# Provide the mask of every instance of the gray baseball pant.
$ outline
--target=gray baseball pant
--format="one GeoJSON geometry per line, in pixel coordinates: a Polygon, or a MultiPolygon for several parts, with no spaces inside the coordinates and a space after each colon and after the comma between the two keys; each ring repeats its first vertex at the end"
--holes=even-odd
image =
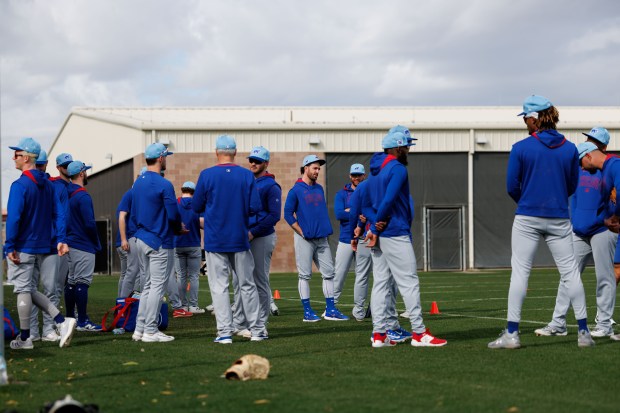
{"type": "Polygon", "coordinates": [[[138,249],[136,245],[136,237],[131,237],[128,241],[129,247],[129,251],[124,251],[119,247],[117,250],[121,259],[121,279],[119,279],[119,297],[127,297],[134,291],[141,291],[140,276],[140,263],[138,249]],[[123,254],[125,258],[125,271],[123,274],[123,254]]]}
{"type": "Polygon", "coordinates": [[[353,251],[350,243],[339,242],[336,250],[334,280],[334,301],[337,305],[347,276],[352,263],[356,256],[355,252],[353,251]]]}
{"type": "Polygon", "coordinates": [[[90,285],[92,283],[95,264],[95,254],[77,249],[71,247],[68,254],[69,270],[68,283],[72,285],[81,284],[90,285]]]}
{"type": "MultiPolygon", "coordinates": [[[[59,300],[56,294],[56,286],[58,263],[58,254],[47,254],[42,256],[40,260],[36,260],[35,262],[32,280],[32,291],[38,290],[39,282],[42,287],[42,291],[45,296],[49,298],[53,305],[58,308],[59,304],[59,300]]],[[[42,332],[44,336],[55,332],[55,323],[52,317],[47,313],[43,311],[43,328],[42,332]]],[[[32,306],[30,324],[31,336],[37,336],[39,323],[38,318],[39,310],[37,306],[32,306]]]]}
{"type": "Polygon", "coordinates": [[[198,307],[199,277],[201,262],[201,246],[196,247],[179,247],[175,248],[175,268],[179,278],[179,293],[182,307],[198,307]],[[189,294],[187,291],[187,285],[189,282],[189,294]]]}
{"type": "Polygon", "coordinates": [[[40,292],[33,288],[33,284],[32,280],[34,273],[35,262],[41,267],[41,262],[48,254],[31,254],[20,252],[19,257],[21,262],[17,265],[7,259],[8,271],[8,281],[13,284],[13,290],[17,297],[17,308],[20,324],[20,329],[29,331],[32,308],[33,304],[48,314],[52,319],[60,313],[56,306],[52,303],[50,299],[40,292]]]}
{"type": "Polygon", "coordinates": [[[366,298],[368,294],[368,286],[369,276],[372,270],[372,264],[371,249],[366,247],[367,243],[361,240],[358,243],[357,251],[355,255],[356,264],[355,269],[354,298],[354,306],[351,314],[357,319],[364,319],[366,312],[365,308],[366,302],[366,298]]]}
{"type": "Polygon", "coordinates": [[[206,251],[207,272],[219,337],[230,336],[234,333],[233,317],[230,304],[229,289],[229,274],[234,273],[238,280],[242,306],[248,327],[253,336],[259,335],[265,327],[260,321],[259,313],[260,309],[258,293],[253,278],[254,262],[251,252],[249,250],[240,252],[222,253],[206,251]]]}
{"type": "Polygon", "coordinates": [[[396,316],[395,305],[396,295],[391,281],[391,277],[401,293],[407,310],[410,315],[410,319],[413,331],[419,334],[423,333],[426,329],[423,323],[416,260],[410,236],[399,236],[390,238],[379,237],[376,246],[372,250],[373,271],[374,281],[371,296],[371,308],[374,332],[384,333],[389,329],[399,328],[393,323],[396,316]]]}
{"type": "Polygon", "coordinates": [[[155,250],[138,238],[136,244],[138,252],[141,256],[145,266],[144,279],[144,287],[141,293],[137,317],[136,327],[135,331],[150,334],[154,334],[158,332],[158,327],[157,323],[166,286],[169,279],[174,268],[173,263],[173,249],[168,249],[160,248],[155,250]]]}
{"type": "MultiPolygon", "coordinates": [[[[269,277],[270,268],[272,255],[276,245],[277,239],[275,232],[274,233],[263,237],[254,238],[250,243],[250,248],[254,261],[254,265],[253,278],[258,292],[260,311],[259,318],[262,325],[267,326],[270,310],[270,306],[272,298],[269,277]]],[[[248,325],[244,315],[243,307],[239,291],[239,285],[237,277],[233,273],[234,306],[233,317],[234,326],[236,330],[244,330],[248,325]]]]}
{"type": "Polygon", "coordinates": [[[63,296],[65,284],[67,283],[69,271],[69,259],[68,254],[64,254],[63,256],[59,256],[57,261],[58,267],[57,272],[56,287],[55,294],[60,303],[62,295],[63,296]]]}
{"type": "Polygon", "coordinates": [[[168,279],[166,290],[168,297],[169,302],[173,309],[181,309],[183,306],[181,298],[181,291],[182,287],[180,279],[178,272],[174,271],[175,266],[174,257],[174,251],[171,265],[173,266],[173,271],[168,279]]]}
{"type": "Polygon", "coordinates": [[[334,270],[333,261],[327,238],[310,239],[306,239],[295,233],[294,240],[296,263],[299,276],[298,287],[301,299],[310,299],[310,294],[309,281],[312,277],[312,263],[314,262],[321,273],[323,280],[322,285],[325,298],[332,298],[334,295],[334,270]]]}
{"type": "MultiPolygon", "coordinates": [[[[613,262],[618,235],[608,230],[589,237],[581,237],[573,233],[572,237],[574,256],[581,274],[585,269],[587,257],[592,254],[594,260],[597,285],[596,295],[598,314],[598,320],[597,327],[607,331],[612,330],[611,321],[615,305],[616,291],[616,286],[613,262]]],[[[566,315],[570,306],[570,301],[565,283],[560,282],[552,321],[549,325],[557,329],[566,329],[566,315]]]]}
{"type": "Polygon", "coordinates": [[[516,215],[512,226],[512,253],[511,262],[512,270],[508,301],[508,310],[507,321],[512,322],[520,322],[522,306],[526,295],[528,280],[537,248],[541,238],[546,241],[560,273],[560,281],[564,286],[567,296],[572,304],[576,319],[578,320],[587,318],[585,294],[578,267],[574,257],[572,238],[572,227],[569,219],[546,218],[516,215]]]}

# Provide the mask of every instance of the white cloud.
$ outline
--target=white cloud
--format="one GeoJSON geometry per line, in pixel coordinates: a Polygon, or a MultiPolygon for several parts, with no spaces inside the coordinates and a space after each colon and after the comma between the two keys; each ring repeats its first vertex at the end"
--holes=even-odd
{"type": "Polygon", "coordinates": [[[620,1],[600,0],[585,8],[580,0],[525,1],[512,3],[490,0],[383,1],[365,0],[272,0],[259,2],[251,0],[89,0],[0,0],[0,51],[3,205],[6,201],[7,180],[15,176],[6,143],[24,136],[34,136],[47,148],[73,106],[120,106],[133,105],[176,106],[217,105],[464,105],[515,104],[534,90],[546,93],[556,104],[620,104],[619,76],[620,1]]]}

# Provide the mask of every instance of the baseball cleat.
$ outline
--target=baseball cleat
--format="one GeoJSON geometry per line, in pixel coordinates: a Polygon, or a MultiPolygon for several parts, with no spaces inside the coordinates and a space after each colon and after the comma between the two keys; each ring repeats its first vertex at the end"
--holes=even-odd
{"type": "Polygon", "coordinates": [[[326,320],[331,321],[345,321],[349,320],[349,317],[341,313],[337,308],[332,308],[334,309],[327,310],[324,312],[324,316],[322,317],[326,320]]]}
{"type": "Polygon", "coordinates": [[[103,328],[99,325],[93,323],[89,320],[87,319],[86,321],[81,323],[79,321],[77,324],[76,330],[82,332],[101,332],[103,328]]]}
{"type": "Polygon", "coordinates": [[[212,313],[214,312],[214,308],[213,304],[209,305],[205,308],[205,309],[210,312],[212,313]]]}
{"type": "Polygon", "coordinates": [[[143,333],[144,332],[136,331],[135,331],[132,336],[132,340],[137,342],[142,341],[143,333]]]}
{"type": "Polygon", "coordinates": [[[431,331],[427,328],[424,333],[419,334],[415,333],[412,333],[411,341],[411,345],[415,347],[439,347],[443,346],[447,344],[447,340],[434,337],[430,332],[431,331]]]}
{"type": "Polygon", "coordinates": [[[188,311],[193,314],[202,314],[206,312],[206,310],[201,308],[197,306],[190,306],[188,311]]]}
{"type": "Polygon", "coordinates": [[[410,313],[407,311],[406,311],[402,313],[398,316],[405,318],[410,318],[410,313]]]}
{"type": "Polygon", "coordinates": [[[565,336],[568,334],[566,329],[558,329],[547,325],[547,326],[535,330],[535,334],[538,336],[565,336]]]}
{"type": "Polygon", "coordinates": [[[144,333],[142,337],[142,342],[169,342],[174,340],[175,338],[160,331],[155,332],[157,333],[144,333]]]}
{"type": "Polygon", "coordinates": [[[280,315],[279,314],[279,309],[275,303],[271,303],[270,305],[270,309],[271,315],[276,316],[280,315]]]}
{"type": "Polygon", "coordinates": [[[521,347],[520,343],[520,339],[518,331],[512,333],[508,333],[508,330],[503,330],[498,339],[492,342],[488,343],[488,349],[517,349],[521,347]]]}
{"type": "Polygon", "coordinates": [[[233,340],[232,341],[232,336],[219,336],[215,338],[213,342],[215,343],[224,344],[232,344],[233,340]]]}
{"type": "Polygon", "coordinates": [[[389,339],[386,333],[381,333],[375,332],[373,333],[372,342],[372,347],[374,348],[391,347],[396,345],[397,343],[389,339]]]}
{"type": "Polygon", "coordinates": [[[10,342],[10,348],[14,350],[27,350],[32,349],[34,348],[32,340],[31,340],[29,336],[26,340],[22,340],[18,335],[18,337],[10,342]]]}
{"type": "MultiPolygon", "coordinates": [[[[595,324],[599,324],[599,316],[598,311],[597,313],[594,320],[595,324]]],[[[616,323],[615,320],[612,318],[609,319],[609,320],[612,326],[617,324],[616,323]]]]}
{"type": "Polygon", "coordinates": [[[608,337],[612,336],[614,332],[613,331],[612,329],[607,330],[599,327],[596,327],[590,331],[591,337],[601,338],[604,337],[608,337]]]}
{"type": "Polygon", "coordinates": [[[56,332],[52,331],[46,335],[41,337],[41,340],[45,342],[56,342],[60,340],[60,337],[56,332]]]}
{"type": "Polygon", "coordinates": [[[263,341],[268,339],[269,338],[266,332],[262,332],[255,336],[252,336],[250,340],[251,341],[263,341]]]}
{"type": "Polygon", "coordinates": [[[317,322],[321,320],[322,319],[318,316],[316,314],[313,310],[308,310],[310,311],[305,311],[304,314],[303,322],[317,322]]]}
{"type": "Polygon", "coordinates": [[[585,330],[580,330],[578,333],[578,347],[582,347],[582,348],[595,346],[595,343],[591,336],[590,332],[585,330]]]}
{"type": "Polygon", "coordinates": [[[610,336],[610,339],[616,341],[620,341],[620,333],[616,334],[614,334],[610,336]]]}
{"type": "Polygon", "coordinates": [[[74,318],[66,317],[64,322],[58,325],[58,330],[60,338],[59,343],[59,348],[67,347],[69,346],[77,323],[74,318]]]}
{"type": "Polygon", "coordinates": [[[234,333],[236,335],[245,338],[251,338],[252,336],[251,332],[247,329],[242,329],[240,330],[235,330],[234,333]]]}
{"type": "Polygon", "coordinates": [[[404,342],[412,337],[411,333],[399,327],[398,329],[394,330],[389,330],[387,331],[387,335],[390,340],[395,342],[400,343],[404,342]]]}
{"type": "Polygon", "coordinates": [[[183,308],[178,308],[180,309],[175,309],[173,312],[173,318],[183,318],[192,317],[193,315],[194,314],[188,311],[183,308]]]}

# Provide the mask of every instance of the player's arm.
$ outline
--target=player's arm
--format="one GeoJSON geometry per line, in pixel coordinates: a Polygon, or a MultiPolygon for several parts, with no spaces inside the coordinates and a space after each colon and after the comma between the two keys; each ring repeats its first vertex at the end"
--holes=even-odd
{"type": "Polygon", "coordinates": [[[119,211],[118,221],[120,240],[121,238],[121,248],[125,251],[129,251],[130,248],[129,245],[126,234],[126,229],[127,225],[126,222],[127,214],[128,216],[127,211],[119,211]]]}
{"type": "Polygon", "coordinates": [[[181,235],[189,232],[184,228],[178,208],[177,202],[173,186],[169,181],[164,180],[165,184],[163,187],[161,192],[164,206],[166,213],[167,219],[173,231],[177,235],[181,235]]]}
{"type": "Polygon", "coordinates": [[[249,213],[250,216],[254,216],[258,214],[262,209],[262,204],[258,190],[254,182],[254,177],[248,178],[251,179],[249,197],[249,206],[250,204],[249,213]]]}
{"type": "Polygon", "coordinates": [[[575,146],[575,150],[573,156],[573,160],[571,164],[571,168],[569,172],[569,176],[567,184],[568,194],[570,196],[574,194],[578,185],[579,181],[579,173],[580,169],[579,162],[579,158],[577,150],[575,146]]]}
{"type": "Polygon", "coordinates": [[[520,157],[517,150],[514,145],[510,153],[507,171],[507,181],[506,179],[507,192],[514,201],[518,203],[521,196],[521,192],[522,168],[520,157]]]}
{"type": "Polygon", "coordinates": [[[85,226],[85,233],[88,239],[96,246],[96,250],[100,250],[101,246],[98,234],[92,199],[85,191],[81,193],[85,195],[80,196],[80,198],[78,202],[78,206],[80,213],[83,218],[85,226]]]}
{"type": "Polygon", "coordinates": [[[266,214],[251,231],[252,237],[258,237],[263,236],[274,227],[281,218],[281,190],[279,185],[273,185],[269,190],[267,194],[267,205],[266,214]]]}
{"type": "Polygon", "coordinates": [[[18,234],[21,217],[24,207],[24,198],[25,192],[23,186],[15,181],[11,186],[9,194],[9,198],[7,208],[6,231],[6,237],[4,247],[4,253],[10,260],[16,264],[20,264],[18,252],[15,249],[15,242],[18,234]]]}
{"type": "Polygon", "coordinates": [[[303,231],[299,225],[295,216],[297,209],[298,203],[297,195],[292,188],[288,194],[285,203],[284,212],[284,216],[285,220],[297,234],[303,237],[303,231]]]}
{"type": "Polygon", "coordinates": [[[205,179],[203,173],[201,173],[197,182],[195,191],[194,195],[192,199],[192,208],[196,213],[200,215],[205,211],[207,196],[206,190],[205,185],[206,187],[205,179]]]}
{"type": "Polygon", "coordinates": [[[349,215],[348,211],[344,208],[346,207],[345,202],[346,192],[341,190],[341,191],[337,192],[335,196],[334,203],[334,212],[336,219],[342,222],[349,222],[349,215]]]}
{"type": "Polygon", "coordinates": [[[391,211],[402,186],[407,181],[407,169],[401,165],[393,168],[383,199],[377,209],[376,218],[373,222],[383,222],[388,220],[388,212],[391,211]]]}

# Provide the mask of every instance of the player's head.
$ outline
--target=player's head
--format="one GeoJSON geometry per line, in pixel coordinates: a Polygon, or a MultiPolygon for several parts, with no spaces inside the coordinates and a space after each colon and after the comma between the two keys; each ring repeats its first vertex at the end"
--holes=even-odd
{"type": "Polygon", "coordinates": [[[382,147],[385,153],[395,156],[401,164],[408,165],[408,156],[409,150],[411,146],[415,145],[412,138],[408,137],[402,132],[389,132],[382,140],[382,147]]]}
{"type": "Polygon", "coordinates": [[[221,156],[230,157],[234,157],[237,151],[237,147],[235,139],[231,136],[227,135],[220,135],[216,140],[216,155],[221,156]]]}
{"type": "Polygon", "coordinates": [[[577,149],[579,154],[579,160],[581,168],[590,172],[593,173],[599,168],[599,158],[602,153],[596,145],[591,142],[587,141],[577,145],[577,149]]]}
{"type": "Polygon", "coordinates": [[[28,137],[20,140],[16,146],[9,146],[9,148],[15,151],[13,158],[16,169],[22,170],[26,169],[30,169],[35,166],[36,161],[41,151],[40,144],[32,138],[28,137]]]}
{"type": "Polygon", "coordinates": [[[523,116],[523,118],[529,133],[531,134],[537,131],[556,129],[556,126],[559,121],[559,112],[548,99],[542,96],[533,95],[526,98],[523,104],[523,111],[517,116],[523,116]]]}
{"type": "Polygon", "coordinates": [[[148,166],[152,166],[159,163],[162,171],[166,170],[166,159],[168,155],[173,155],[173,152],[168,151],[167,147],[161,143],[154,143],[146,147],[145,153],[145,159],[148,166]]]}
{"type": "Polygon", "coordinates": [[[322,164],[323,166],[326,162],[325,160],[321,159],[316,155],[312,154],[313,155],[308,155],[303,159],[302,164],[300,169],[300,173],[311,181],[315,183],[318,178],[319,174],[322,164]]]}
{"type": "Polygon", "coordinates": [[[48,163],[47,151],[41,150],[35,164],[37,170],[39,170],[45,173],[48,163]]]}
{"type": "Polygon", "coordinates": [[[350,177],[351,184],[355,187],[365,179],[366,175],[364,166],[361,164],[353,164],[350,168],[350,173],[349,177],[350,177]]]}
{"type": "Polygon", "coordinates": [[[92,168],[88,166],[83,163],[84,162],[78,161],[72,161],[67,167],[67,172],[72,182],[86,186],[88,182],[87,175],[87,170],[92,168]]]}
{"type": "Polygon", "coordinates": [[[73,160],[72,156],[68,153],[60,153],[56,158],[56,163],[58,172],[59,171],[60,175],[66,179],[70,179],[69,178],[67,171],[67,167],[73,160]]]}
{"type": "Polygon", "coordinates": [[[194,183],[190,181],[187,181],[183,183],[181,190],[182,194],[187,195],[193,196],[195,189],[196,188],[194,183]]]}
{"type": "Polygon", "coordinates": [[[263,174],[267,169],[269,165],[270,157],[270,152],[265,148],[261,146],[257,146],[252,149],[249,156],[247,157],[249,164],[249,168],[257,178],[258,177],[263,174]]]}
{"type": "Polygon", "coordinates": [[[587,141],[591,142],[597,146],[600,151],[606,151],[608,145],[610,140],[610,135],[606,128],[596,126],[596,127],[592,128],[589,133],[582,133],[587,137],[587,141]]]}

